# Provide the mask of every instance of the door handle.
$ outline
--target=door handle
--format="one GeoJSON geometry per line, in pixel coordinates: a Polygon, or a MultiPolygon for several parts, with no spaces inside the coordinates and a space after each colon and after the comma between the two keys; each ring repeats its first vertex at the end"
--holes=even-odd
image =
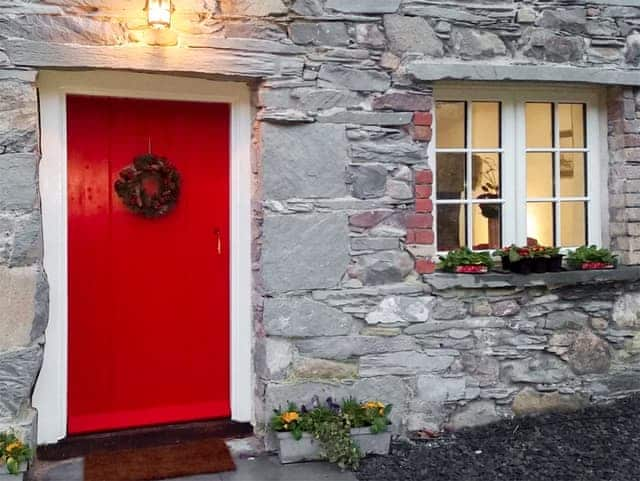
{"type": "Polygon", "coordinates": [[[222,248],[221,233],[219,228],[215,228],[214,230],[215,236],[216,234],[217,250],[217,254],[220,255],[221,255],[222,248]]]}

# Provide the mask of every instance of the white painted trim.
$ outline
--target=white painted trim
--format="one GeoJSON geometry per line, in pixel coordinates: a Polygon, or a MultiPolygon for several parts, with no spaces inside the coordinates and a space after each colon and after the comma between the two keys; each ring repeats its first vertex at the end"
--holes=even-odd
{"type": "MultiPolygon", "coordinates": [[[[521,245],[526,243],[526,215],[521,214],[526,211],[526,151],[554,151],[554,156],[558,158],[559,152],[586,152],[588,160],[588,195],[581,199],[589,202],[587,214],[589,243],[600,245],[609,238],[605,220],[606,192],[602,186],[606,184],[606,169],[607,151],[600,138],[606,139],[606,110],[601,89],[590,86],[562,84],[550,86],[546,84],[502,82],[438,82],[434,89],[434,101],[465,101],[469,104],[473,101],[498,101],[502,103],[502,120],[503,144],[500,150],[503,154],[503,244],[515,243],[521,245]],[[554,102],[557,110],[557,103],[568,102],[583,103],[587,105],[587,116],[586,149],[527,149],[525,138],[525,103],[530,101],[554,102]],[[509,162],[510,158],[515,160],[513,167],[509,162]]],[[[436,149],[435,144],[437,137],[437,119],[434,118],[434,140],[428,149],[435,180],[437,176],[435,157],[438,152],[471,152],[471,149],[436,149]]],[[[434,187],[435,216],[438,205],[455,203],[447,200],[438,201],[434,187]]],[[[467,118],[468,137],[471,137],[471,123],[467,118]]],[[[472,230],[468,221],[467,230],[472,230]]],[[[562,221],[556,216],[557,223],[562,221]]],[[[467,116],[471,110],[468,106],[467,116]]],[[[558,168],[555,175],[559,176],[558,168]]],[[[465,200],[457,203],[464,204],[465,200]]]]}
{"type": "Polygon", "coordinates": [[[222,82],[157,75],[107,71],[73,72],[41,71],[38,77],[40,108],[42,157],[39,174],[42,205],[44,244],[44,264],[50,284],[50,313],[47,327],[43,366],[35,388],[33,404],[38,410],[38,444],[54,443],[67,436],[67,209],[66,94],[73,94],[194,101],[222,102],[231,104],[231,199],[231,317],[231,401],[232,419],[241,422],[253,422],[253,380],[252,357],[253,333],[252,325],[251,220],[251,117],[250,92],[247,85],[237,82],[222,82]]]}

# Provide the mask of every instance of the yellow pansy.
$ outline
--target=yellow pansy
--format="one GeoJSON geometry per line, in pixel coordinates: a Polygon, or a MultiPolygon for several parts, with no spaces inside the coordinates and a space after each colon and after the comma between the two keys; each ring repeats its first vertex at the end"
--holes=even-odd
{"type": "Polygon", "coordinates": [[[281,415],[282,420],[287,424],[299,420],[299,415],[297,412],[291,411],[285,413],[281,415]]]}

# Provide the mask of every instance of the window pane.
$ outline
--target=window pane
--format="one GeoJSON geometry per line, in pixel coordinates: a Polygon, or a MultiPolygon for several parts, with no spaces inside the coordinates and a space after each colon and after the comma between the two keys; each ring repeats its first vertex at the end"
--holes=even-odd
{"type": "Polygon", "coordinates": [[[586,195],[586,162],[584,153],[565,153],[560,153],[560,196],[565,197],[581,197],[586,195]]]}
{"type": "Polygon", "coordinates": [[[527,198],[553,197],[553,179],[554,181],[553,157],[553,153],[527,153],[527,198]]]}
{"type": "Polygon", "coordinates": [[[501,197],[501,190],[500,186],[501,180],[501,167],[500,154],[494,153],[484,153],[480,154],[473,154],[472,158],[473,194],[474,198],[493,199],[497,199],[501,197]]]}
{"type": "Polygon", "coordinates": [[[501,111],[499,102],[472,102],[472,148],[494,149],[501,147],[500,122],[501,111]]]}
{"type": "Polygon", "coordinates": [[[437,205],[437,238],[438,250],[445,251],[456,249],[467,244],[466,235],[466,223],[465,204],[455,204],[451,205],[437,205]]]}
{"type": "Polygon", "coordinates": [[[437,153],[436,168],[436,184],[437,191],[436,198],[440,200],[453,199],[460,199],[466,196],[465,188],[466,180],[466,154],[462,153],[437,153]]]}
{"type": "Polygon", "coordinates": [[[527,242],[550,246],[554,245],[554,215],[552,203],[541,203],[527,202],[527,242]]]}
{"type": "Polygon", "coordinates": [[[585,109],[583,104],[559,104],[560,143],[560,148],[585,148],[585,109]]]}
{"type": "Polygon", "coordinates": [[[560,207],[561,235],[561,247],[577,247],[587,243],[586,234],[586,228],[587,224],[586,217],[586,207],[584,202],[561,202],[560,207]]]}
{"type": "Polygon", "coordinates": [[[436,148],[466,148],[466,102],[437,102],[436,107],[436,148]]]}
{"type": "Polygon", "coordinates": [[[473,249],[497,249],[502,245],[501,236],[501,204],[486,204],[474,204],[472,208],[473,224],[473,249]]]}
{"type": "Polygon", "coordinates": [[[553,103],[526,103],[526,148],[548,148],[553,147],[553,103]]]}

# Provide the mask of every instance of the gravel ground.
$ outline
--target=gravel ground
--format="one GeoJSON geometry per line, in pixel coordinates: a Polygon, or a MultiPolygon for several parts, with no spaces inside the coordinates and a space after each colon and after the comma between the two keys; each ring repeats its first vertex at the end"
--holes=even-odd
{"type": "Polygon", "coordinates": [[[394,444],[391,456],[367,458],[356,477],[361,481],[492,481],[640,481],[640,396],[571,414],[555,414],[505,421],[487,426],[444,435],[432,441],[399,442],[394,444]]]}

